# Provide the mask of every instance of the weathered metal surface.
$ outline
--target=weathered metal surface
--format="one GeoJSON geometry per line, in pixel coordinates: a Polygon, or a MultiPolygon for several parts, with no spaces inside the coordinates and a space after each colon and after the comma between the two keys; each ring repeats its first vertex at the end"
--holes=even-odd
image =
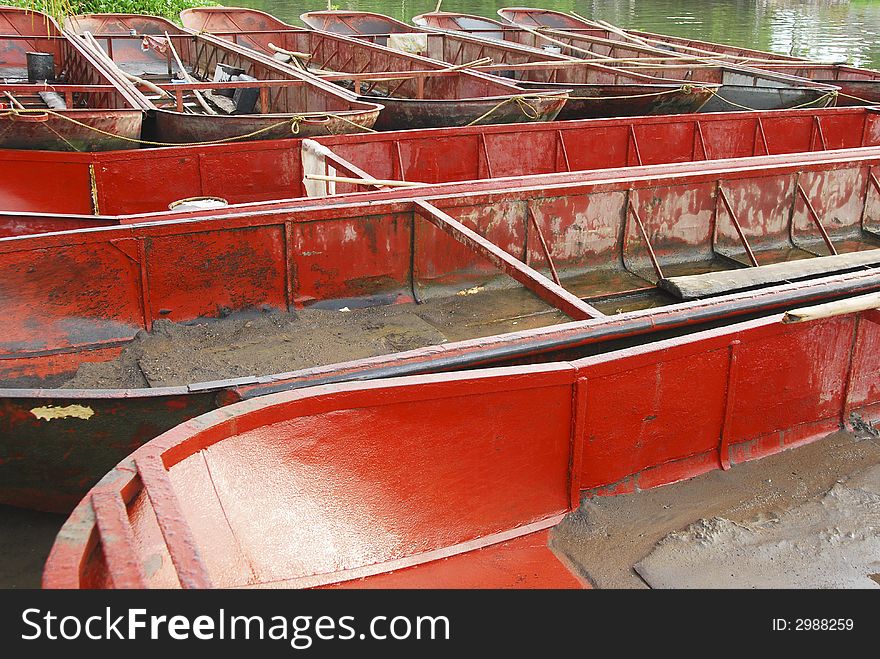
{"type": "MultiPolygon", "coordinates": [[[[376,178],[436,183],[598,169],[643,164],[675,163],[880,145],[880,114],[873,109],[847,108],[697,116],[655,117],[470,128],[326,137],[318,141],[347,161],[376,178]]],[[[116,215],[163,211],[175,200],[199,196],[219,196],[233,204],[305,197],[300,139],[198,147],[176,147],[93,154],[0,151],[0,174],[5,182],[0,191],[0,209],[12,211],[116,215]],[[144,187],[143,180],[162,179],[162,188],[144,187]],[[36,179],[47,182],[42,186],[30,185],[36,179]]],[[[6,214],[0,227],[12,225],[11,233],[28,233],[24,217],[6,214]]],[[[339,184],[335,192],[339,194],[371,188],[339,184]]],[[[34,218],[34,232],[45,226],[47,220],[34,218]]],[[[109,220],[94,220],[102,226],[109,220]]]]}
{"type": "Polygon", "coordinates": [[[220,7],[188,9],[180,14],[185,27],[200,32],[208,32],[224,39],[269,55],[274,54],[273,46],[292,52],[309,53],[308,65],[323,72],[352,73],[353,79],[342,76],[323,76],[335,82],[348,85],[365,100],[379,102],[384,106],[375,125],[376,130],[412,129],[467,125],[476,122],[487,124],[553,120],[564,105],[567,95],[563,90],[525,96],[518,86],[492,76],[481,75],[468,71],[450,71],[447,64],[362,41],[331,34],[296,28],[258,10],[220,7]],[[391,72],[385,82],[368,75],[391,72]]]}
{"type": "Polygon", "coordinates": [[[0,87],[0,149],[34,149],[68,151],[97,151],[133,148],[140,136],[143,116],[134,94],[108,73],[83,45],[66,38],[54,20],[41,13],[4,6],[0,11],[0,76],[4,79],[0,87]],[[64,79],[28,83],[26,55],[30,50],[52,54],[55,69],[64,79]],[[65,109],[50,110],[37,93],[48,89],[54,90],[65,103],[65,109]]]}
{"type": "MultiPolygon", "coordinates": [[[[826,300],[880,288],[880,278],[873,270],[698,302],[657,301],[665,307],[628,311],[606,297],[655,290],[648,246],[668,275],[737,266],[745,258],[741,239],[716,198],[722,186],[754,253],[761,263],[810,254],[824,239],[816,232],[798,188],[811,198],[830,238],[844,252],[878,245],[872,234],[880,211],[880,192],[871,186],[869,170],[880,165],[880,154],[874,149],[663,167],[533,179],[531,188],[516,181],[508,190],[496,180],[432,187],[424,202],[412,202],[413,190],[364,194],[361,203],[296,208],[282,203],[260,210],[177,222],[0,239],[3,354],[0,365],[7,387],[17,379],[48,379],[75,370],[83,362],[107,359],[141,329],[161,317],[183,322],[255,308],[293,309],[306,304],[349,305],[354,298],[373,305],[477,288],[499,276],[486,255],[528,274],[530,285],[548,300],[560,293],[544,274],[513,267],[512,256],[544,268],[545,249],[530,229],[534,223],[547,238],[547,248],[566,292],[613,315],[529,332],[450,344],[287,374],[262,375],[232,382],[191,383],[189,390],[220,395],[214,405],[272,390],[334,380],[566,357],[566,351],[611,349],[614,341],[635,340],[657,330],[687,331],[745,314],[763,314],[782,305],[826,300]],[[486,240],[458,240],[418,217],[417,204],[427,202],[486,240]],[[635,208],[645,232],[637,230],[630,207],[635,208]]],[[[131,399],[130,391],[82,392],[75,395],[55,390],[2,391],[16,410],[40,400],[63,396],[89,407],[93,398],[131,399]]],[[[119,458],[142,442],[125,429],[135,427],[126,416],[152,395],[115,408],[119,458]]],[[[0,468],[33,459],[34,442],[12,431],[4,435],[7,460],[0,468]]],[[[55,418],[43,425],[44,438],[82,429],[79,417],[55,418]]],[[[40,486],[61,481],[55,466],[65,453],[46,460],[40,486]]],[[[97,474],[64,476],[68,488],[97,474]]]]}
{"type": "MultiPolygon", "coordinates": [[[[780,315],[570,362],[322,387],[268,396],[212,412],[176,428],[145,445],[106,476],[77,507],[57,538],[45,568],[43,586],[51,588],[110,587],[137,582],[139,566],[151,565],[145,581],[151,587],[236,586],[314,587],[329,586],[408,586],[436,578],[440,584],[497,585],[497,579],[474,579],[468,560],[480,563],[481,552],[518,537],[547,542],[541,531],[579,504],[579,493],[617,493],[653,487],[768,455],[823,436],[853,418],[873,420],[880,417],[880,388],[876,383],[880,352],[852,356],[858,345],[880,341],[880,327],[866,311],[795,325],[782,323],[780,315]],[[92,508],[110,496],[123,498],[132,534],[103,533],[92,508]],[[446,566],[435,561],[455,556],[446,566]]],[[[506,578],[531,575],[529,583],[562,581],[559,564],[545,548],[541,566],[532,553],[513,553],[502,569],[506,578]]]]}
{"type": "Polygon", "coordinates": [[[82,496],[83,490],[93,485],[99,472],[110,469],[132,445],[144,443],[173,426],[216,407],[215,392],[193,393],[184,388],[161,390],[131,390],[126,393],[92,391],[86,396],[73,390],[57,390],[36,396],[31,392],[22,392],[21,397],[7,388],[0,404],[0,435],[11,440],[0,443],[0,462],[3,466],[3,499],[5,503],[44,510],[65,510],[73,506],[82,496]]]}
{"type": "Polygon", "coordinates": [[[636,72],[608,67],[595,62],[576,59],[523,45],[513,40],[488,40],[462,33],[420,29],[381,15],[366,12],[328,11],[303,13],[302,20],[309,26],[339,34],[348,35],[386,45],[389,33],[424,33],[425,50],[422,55],[454,65],[460,65],[485,57],[492,57],[493,64],[475,69],[510,78],[527,89],[569,89],[572,97],[560,114],[560,118],[569,119],[620,116],[632,116],[636,111],[643,114],[694,112],[700,109],[718,88],[718,83],[663,80],[636,72]],[[573,102],[578,98],[590,98],[589,102],[573,102]],[[635,106],[628,109],[627,102],[635,106]]]}
{"type": "Polygon", "coordinates": [[[395,33],[407,33],[413,31],[413,27],[403,22],[381,14],[371,12],[336,10],[306,12],[300,15],[302,22],[310,28],[350,36],[373,35],[387,35],[395,33]]]}
{"type": "MultiPolygon", "coordinates": [[[[506,7],[498,10],[498,15],[504,20],[512,24],[535,28],[543,27],[587,34],[613,40],[627,38],[616,32],[610,31],[597,24],[582,19],[570,14],[542,8],[506,7]]],[[[763,51],[692,39],[655,34],[636,30],[627,30],[626,32],[640,38],[657,40],[668,45],[673,44],[681,47],[684,52],[694,53],[693,48],[705,52],[712,52],[749,60],[776,60],[782,62],[805,62],[805,59],[763,51]]]]}
{"type": "MultiPolygon", "coordinates": [[[[785,69],[745,66],[704,58],[688,58],[653,45],[624,41],[617,35],[599,36],[591,33],[528,29],[497,24],[504,40],[535,48],[553,46],[561,50],[561,54],[572,59],[581,59],[606,64],[613,69],[648,75],[659,79],[686,80],[693,84],[711,83],[720,85],[716,93],[700,110],[704,112],[726,112],[745,109],[762,110],[797,107],[834,105],[839,86],[827,80],[820,82],[811,75],[797,77],[798,73],[785,69]]],[[[482,18],[456,13],[452,19],[441,13],[438,19],[431,19],[430,15],[419,18],[429,24],[435,23],[474,26],[469,28],[453,27],[488,39],[482,18]]],[[[834,67],[820,67],[814,70],[801,69],[799,72],[834,78],[834,67]]],[[[880,73],[865,72],[861,77],[873,77],[880,81],[880,73]]]]}
{"type": "MultiPolygon", "coordinates": [[[[8,358],[61,350],[93,348],[104,342],[126,340],[158,318],[186,321],[252,308],[284,308],[377,295],[414,297],[411,287],[429,289],[437,282],[474,286],[497,274],[494,268],[481,265],[482,256],[467,248],[445,256],[450,240],[434,230],[412,234],[413,191],[398,192],[402,200],[323,207],[252,209],[245,213],[220,213],[210,218],[4,239],[0,244],[0,265],[7,273],[2,280],[9,312],[3,315],[2,345],[8,358]],[[89,277],[54,277],[65,262],[68,274],[86,268],[89,277]],[[297,250],[285,248],[287,238],[295,240],[297,250]],[[366,239],[371,231],[386,240],[366,239]]],[[[632,178],[495,190],[496,182],[486,181],[468,195],[436,188],[423,197],[509,254],[540,263],[540,245],[526,241],[529,214],[554,237],[549,248],[562,278],[587,277],[576,292],[585,297],[616,292],[599,285],[598,273],[619,259],[627,269],[641,273],[648,257],[645,235],[663,268],[687,262],[704,269],[718,249],[735,262],[745,251],[725,215],[716,216],[719,179],[740,215],[741,227],[762,263],[773,262],[788,250],[805,250],[823,243],[797,188],[806,190],[818,214],[831,220],[827,231],[841,251],[851,251],[875,240],[862,226],[872,227],[879,197],[868,186],[868,168],[877,166],[878,154],[870,149],[857,153],[826,154],[809,165],[781,160],[774,167],[713,169],[657,180],[645,174],[632,178]],[[626,210],[631,203],[641,216],[647,233],[640,236],[626,210]]]]}
{"type": "MultiPolygon", "coordinates": [[[[199,143],[220,140],[277,139],[299,135],[304,137],[354,132],[371,128],[378,117],[382,105],[359,101],[336,86],[322,81],[306,73],[284,67],[267,57],[206,34],[197,34],[182,30],[164,19],[122,14],[73,16],[66,25],[72,34],[89,32],[103,50],[97,53],[94,46],[85,41],[96,57],[108,59],[126,73],[145,79],[152,79],[169,93],[179,92],[189,87],[171,82],[177,67],[171,64],[170,46],[165,46],[164,38],[144,44],[145,35],[168,34],[171,44],[190,74],[203,80],[212,80],[217,63],[241,69],[256,82],[239,84],[259,89],[259,98],[253,111],[241,115],[206,114],[184,112],[181,96],[175,99],[149,99],[139,92],[143,106],[156,112],[149,138],[160,143],[199,143]]],[[[220,83],[210,83],[207,88],[217,88],[220,83]]]]}
{"type": "MultiPolygon", "coordinates": [[[[813,63],[803,59],[720,44],[629,30],[628,33],[655,48],[660,48],[667,53],[692,57],[720,55],[727,61],[767,71],[795,76],[841,88],[836,100],[838,105],[854,105],[880,102],[880,72],[846,65],[813,63]]],[[[630,58],[634,53],[645,52],[635,41],[570,15],[550,10],[518,8],[499,9],[499,14],[512,23],[532,28],[540,27],[546,36],[583,47],[591,41],[598,39],[611,44],[604,48],[587,48],[605,56],[620,56],[611,49],[624,47],[632,51],[624,55],[630,58]],[[572,37],[572,42],[565,36],[566,30],[572,37]]],[[[480,33],[487,28],[475,25],[471,16],[439,13],[422,16],[428,24],[449,29],[476,30],[480,33]]],[[[541,41],[533,32],[528,32],[532,39],[524,38],[523,42],[527,44],[541,41]]]]}
{"type": "Polygon", "coordinates": [[[468,32],[487,38],[504,39],[504,33],[514,28],[510,23],[506,23],[493,19],[475,15],[463,13],[440,11],[434,11],[417,15],[412,18],[412,22],[419,27],[429,27],[450,30],[468,32]]]}

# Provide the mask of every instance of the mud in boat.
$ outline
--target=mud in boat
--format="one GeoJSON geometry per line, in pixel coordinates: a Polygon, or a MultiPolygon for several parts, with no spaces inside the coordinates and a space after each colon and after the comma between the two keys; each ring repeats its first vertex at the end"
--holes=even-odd
{"type": "MultiPolygon", "coordinates": [[[[328,206],[321,200],[309,207],[271,207],[215,217],[0,239],[0,314],[3,432],[2,502],[59,510],[72,505],[97,478],[133,449],[172,426],[216,406],[279,390],[350,380],[492,365],[569,359],[671,335],[688,333],[797,304],[813,303],[880,289],[877,230],[880,196],[874,172],[880,164],[877,148],[669,167],[659,166],[577,175],[547,175],[503,189],[497,180],[426,187],[422,197],[410,190],[363,194],[363,202],[328,206]],[[112,361],[138,337],[167,321],[209,327],[219,319],[261,318],[300,310],[342,313],[377,338],[375,356],[349,362],[343,335],[312,368],[159,388],[84,390],[59,389],[85,364],[112,361]],[[422,327],[423,347],[400,352],[400,324],[422,327]]],[[[160,373],[163,365],[137,362],[140,371],[160,373]]],[[[309,333],[294,332],[290,346],[308,342],[309,333]]]]}
{"type": "Polygon", "coordinates": [[[396,47],[452,65],[463,65],[488,57],[492,59],[492,64],[474,69],[512,79],[523,89],[571,89],[569,99],[559,115],[558,119],[575,119],[599,117],[617,117],[696,112],[707,102],[718,88],[718,84],[663,80],[647,75],[622,70],[507,41],[503,42],[483,39],[468,34],[435,30],[426,31],[378,14],[334,11],[304,13],[301,18],[310,27],[396,47]]]}
{"type": "MultiPolygon", "coordinates": [[[[660,79],[684,80],[696,83],[710,83],[720,85],[715,96],[701,108],[700,112],[723,112],[747,109],[766,110],[795,107],[822,107],[835,104],[839,89],[836,85],[819,83],[789,74],[784,69],[779,72],[719,62],[708,58],[685,58],[656,47],[619,40],[612,40],[587,34],[509,26],[498,23],[498,27],[506,40],[533,48],[551,49],[571,58],[598,62],[613,68],[651,76],[660,79]]],[[[445,20],[434,21],[429,14],[412,19],[416,22],[447,24],[454,21],[445,20]]],[[[466,18],[472,19],[468,24],[479,24],[478,17],[455,15],[455,23],[466,18]]],[[[477,27],[472,34],[485,35],[485,28],[477,27]]],[[[880,81],[880,72],[875,75],[880,81]]]]}
{"type": "Polygon", "coordinates": [[[566,92],[558,90],[526,95],[518,86],[498,78],[450,68],[447,64],[358,40],[293,27],[265,13],[256,10],[221,7],[190,9],[180,13],[184,26],[200,33],[208,32],[239,45],[307,68],[311,72],[357,93],[362,100],[379,102],[384,106],[374,127],[378,130],[396,130],[483,124],[549,121],[557,116],[568,96],[566,92]],[[290,57],[290,52],[301,53],[301,57],[290,57]]]}
{"type": "Polygon", "coordinates": [[[252,139],[278,139],[294,135],[309,136],[365,131],[373,126],[382,106],[360,101],[337,87],[304,73],[286,69],[259,55],[210,36],[190,33],[161,18],[120,14],[71,16],[66,25],[71,34],[80,34],[93,53],[118,68],[117,78],[147,91],[140,94],[145,109],[153,111],[152,140],[161,143],[198,143],[252,139]],[[130,75],[141,81],[132,84],[130,75]]]}
{"type": "Polygon", "coordinates": [[[574,361],[329,386],[267,396],[210,413],[167,432],[119,463],[78,505],[63,528],[47,562],[42,583],[47,588],[374,587],[570,587],[584,585],[547,543],[553,527],[588,494],[606,494],[651,488],[775,453],[819,438],[839,428],[880,419],[880,349],[880,297],[873,295],[806,309],[574,361]]]}
{"type": "Polygon", "coordinates": [[[65,36],[55,21],[42,13],[2,6],[0,10],[0,102],[0,149],[34,149],[64,151],[96,151],[135,148],[141,135],[143,114],[136,95],[110,75],[82,44],[65,36]]]}
{"type": "Polygon", "coordinates": [[[114,218],[110,216],[163,212],[176,200],[206,196],[224,199],[231,206],[211,212],[235,212],[238,204],[282,199],[284,204],[311,203],[308,197],[323,196],[326,203],[336,203],[352,192],[380,189],[376,184],[357,184],[356,180],[398,181],[436,183],[596,170],[634,165],[678,163],[880,145],[880,113],[870,108],[827,109],[597,120],[372,134],[354,134],[317,138],[318,142],[329,150],[331,162],[322,162],[312,149],[304,150],[300,139],[191,147],[175,147],[94,154],[0,151],[0,174],[5,182],[0,192],[0,208],[13,213],[0,211],[0,235],[12,235],[182,217],[181,211],[170,211],[156,217],[114,218]],[[326,175],[334,172],[355,182],[303,180],[306,174],[326,175]],[[161,187],[144,186],[144,180],[162,180],[161,187]],[[48,182],[43,187],[30,184],[35,177],[48,182]],[[22,213],[48,214],[24,217],[22,213]]]}

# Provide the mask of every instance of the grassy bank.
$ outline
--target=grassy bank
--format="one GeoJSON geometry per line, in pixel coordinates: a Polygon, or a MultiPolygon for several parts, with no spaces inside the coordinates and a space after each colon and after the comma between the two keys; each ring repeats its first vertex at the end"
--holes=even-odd
{"type": "Polygon", "coordinates": [[[179,14],[181,10],[191,7],[217,5],[218,1],[206,0],[0,0],[0,4],[11,6],[22,7],[44,12],[58,19],[66,15],[89,13],[125,13],[144,14],[164,17],[179,22],[179,14]]]}

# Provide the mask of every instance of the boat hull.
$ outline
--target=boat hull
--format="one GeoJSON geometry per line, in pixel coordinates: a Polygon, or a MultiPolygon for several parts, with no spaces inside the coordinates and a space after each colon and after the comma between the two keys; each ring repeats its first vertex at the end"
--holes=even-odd
{"type": "Polygon", "coordinates": [[[0,31],[5,32],[0,47],[0,149],[68,151],[105,151],[137,148],[141,134],[143,116],[138,95],[116,80],[82,44],[65,36],[55,21],[42,13],[9,7],[0,9],[0,31]],[[47,83],[27,83],[27,52],[36,50],[51,55],[53,70],[45,72],[53,78],[47,83]],[[54,92],[58,105],[53,109],[38,95],[47,91],[54,92]]]}
{"type": "Polygon", "coordinates": [[[823,90],[812,89],[770,88],[740,87],[728,85],[723,85],[718,92],[717,96],[710,99],[699,111],[704,112],[723,112],[740,111],[746,108],[759,111],[811,107],[828,107],[834,105],[836,97],[823,90]]]}
{"type": "MultiPolygon", "coordinates": [[[[371,177],[436,183],[618,167],[863,147],[880,144],[880,115],[872,109],[850,107],[828,109],[637,118],[629,120],[592,120],[553,123],[339,136],[320,138],[321,143],[371,177]],[[468,154],[464,159],[449,160],[443,150],[468,154]],[[511,141],[520,147],[513,152],[511,141]]],[[[169,204],[180,199],[207,195],[224,198],[232,205],[282,199],[287,204],[310,202],[303,181],[301,139],[234,143],[199,147],[175,147],[104,153],[59,153],[0,151],[0,175],[5,183],[0,192],[0,209],[28,213],[76,214],[80,217],[22,217],[20,213],[1,214],[0,236],[73,228],[160,219],[151,217],[121,219],[115,216],[168,211],[169,204]],[[160,187],[144,186],[153,177],[164,182],[160,187]],[[33,179],[48,182],[42,186],[32,186],[33,179]]],[[[339,183],[324,203],[337,203],[340,197],[366,187],[339,183]]]]}
{"type": "MultiPolygon", "coordinates": [[[[498,16],[514,25],[519,25],[532,28],[541,27],[627,41],[626,37],[605,28],[565,13],[547,9],[511,7],[497,9],[498,16]]],[[[703,53],[721,53],[736,57],[754,60],[772,60],[782,62],[803,62],[808,61],[801,58],[734,46],[652,33],[641,31],[627,30],[628,33],[638,37],[652,39],[665,43],[667,48],[670,44],[676,46],[683,52],[694,53],[693,49],[699,50],[703,53]]]]}
{"type": "MultiPolygon", "coordinates": [[[[876,245],[880,193],[871,188],[869,173],[880,167],[876,148],[857,151],[771,159],[737,161],[644,169],[548,177],[439,186],[422,192],[425,206],[414,206],[412,189],[364,196],[362,203],[322,207],[252,209],[254,213],[0,240],[0,267],[3,307],[2,380],[22,390],[3,389],[0,477],[0,501],[62,509],[101,475],[89,468],[97,451],[89,439],[92,428],[103,428],[102,466],[138,447],[167,419],[169,423],[203,408],[287,389],[344,381],[487,365],[543,361],[649,340],[653,333],[685,332],[738,317],[880,289],[877,271],[854,272],[684,302],[670,298],[645,306],[640,297],[607,297],[643,283],[642,296],[653,291],[651,262],[629,204],[631,200],[662,268],[701,270],[746,260],[730,218],[719,207],[719,186],[737,193],[727,201],[743,223],[760,263],[825,249],[798,190],[835,190],[834,195],[811,202],[841,223],[828,228],[842,254],[876,245]],[[597,312],[580,298],[594,299],[608,314],[558,326],[563,319],[549,314],[544,327],[498,334],[508,315],[466,314],[468,336],[406,352],[388,351],[376,357],[230,381],[189,383],[185,391],[141,390],[69,391],[49,388],[84,362],[111,360],[140,331],[165,318],[182,324],[261,309],[290,310],[318,304],[330,309],[383,305],[398,309],[417,300],[474,298],[505,273],[568,316],[586,318],[597,312]],[[568,237],[549,241],[563,289],[523,264],[532,263],[543,270],[546,256],[534,233],[526,239],[533,217],[548,235],[568,237]],[[471,236],[444,224],[442,212],[460,217],[480,233],[471,236]],[[602,244],[578,239],[581,225],[607,238],[602,244]],[[36,504],[28,496],[40,487],[45,496],[36,504]],[[554,222],[570,223],[549,234],[554,222]],[[707,228],[718,212],[715,234],[707,228]],[[68,275],[62,284],[55,274],[61,269],[68,275]],[[173,409],[157,413],[171,399],[173,409]],[[608,263],[626,264],[608,272],[608,263]]],[[[513,315],[519,328],[527,316],[513,315]]]]}
{"type": "MultiPolygon", "coordinates": [[[[570,89],[569,99],[556,118],[560,120],[568,120],[642,116],[647,115],[668,115],[685,114],[700,111],[713,101],[713,93],[709,88],[696,86],[691,87],[652,85],[641,87],[637,85],[612,86],[590,85],[571,85],[562,84],[558,86],[570,89]]],[[[547,88],[546,83],[517,81],[525,90],[547,88]]]]}
{"type": "Polygon", "coordinates": [[[324,116],[309,113],[305,115],[284,114],[262,115],[200,115],[161,110],[155,111],[154,132],[156,140],[163,143],[196,144],[209,144],[213,142],[260,140],[274,140],[296,137],[306,138],[371,130],[380,115],[380,109],[352,113],[339,112],[324,116]]]}
{"type": "Polygon", "coordinates": [[[566,586],[580,585],[546,546],[546,531],[579,506],[582,495],[618,494],[648,489],[750,461],[810,442],[844,427],[862,427],[880,418],[880,390],[875,377],[880,365],[880,313],[873,309],[791,324],[780,315],[580,360],[315,388],[243,402],[177,427],[138,450],[102,479],[74,510],[46,561],[44,588],[421,587],[566,586]],[[492,564],[504,577],[475,579],[467,566],[520,537],[541,554],[508,552],[507,561],[492,564]]]}
{"type": "Polygon", "coordinates": [[[843,106],[862,105],[870,105],[880,103],[880,73],[877,80],[827,80],[817,79],[817,81],[840,87],[841,94],[837,97],[837,105],[843,106]]]}
{"type": "MultiPolygon", "coordinates": [[[[397,130],[554,120],[565,101],[565,91],[549,92],[524,98],[515,84],[469,71],[449,72],[443,63],[354,39],[295,28],[257,10],[221,8],[195,8],[181,13],[185,27],[201,32],[210,32],[223,39],[268,55],[274,55],[273,46],[293,52],[306,52],[310,54],[309,66],[335,72],[333,80],[359,90],[362,83],[344,79],[343,73],[358,75],[413,71],[412,79],[389,82],[388,88],[374,94],[358,96],[362,101],[379,103],[384,107],[375,126],[376,130],[397,130]]],[[[376,80],[362,84],[367,87],[378,85],[376,80]]]]}
{"type": "MultiPolygon", "coordinates": [[[[128,75],[172,79],[169,55],[161,52],[163,42],[142,48],[144,34],[168,34],[173,50],[184,64],[208,80],[219,63],[240,69],[255,80],[244,84],[259,88],[259,98],[252,101],[258,114],[185,113],[182,95],[171,101],[165,98],[160,106],[141,95],[144,105],[154,116],[149,128],[150,141],[166,144],[203,144],[221,141],[281,139],[297,135],[305,137],[370,130],[381,110],[381,104],[357,102],[351,94],[305,73],[286,69],[266,56],[210,36],[183,31],[163,19],[125,14],[73,16],[70,23],[71,29],[87,32],[89,28],[100,30],[92,35],[96,41],[85,41],[95,56],[109,61],[128,75]]],[[[166,91],[173,96],[173,90],[183,87],[166,81],[166,91]]]]}
{"type": "Polygon", "coordinates": [[[0,117],[0,149],[24,149],[58,151],[107,151],[137,148],[141,135],[143,114],[141,110],[127,110],[61,111],[52,115],[25,115],[0,117]]]}
{"type": "Polygon", "coordinates": [[[524,94],[520,97],[453,100],[448,101],[405,99],[390,97],[359,97],[363,100],[380,103],[384,106],[374,126],[375,130],[423,129],[464,126],[520,123],[533,121],[544,122],[555,120],[568,107],[567,94],[562,91],[554,94],[550,92],[538,95],[524,94]]]}

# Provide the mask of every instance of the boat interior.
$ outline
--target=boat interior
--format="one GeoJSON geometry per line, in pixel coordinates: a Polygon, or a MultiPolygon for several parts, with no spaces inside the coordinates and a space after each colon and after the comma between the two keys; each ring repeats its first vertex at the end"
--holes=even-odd
{"type": "Polygon", "coordinates": [[[438,71],[449,68],[440,63],[402,51],[322,32],[298,28],[285,24],[271,16],[252,10],[233,10],[188,9],[180,14],[185,26],[199,32],[206,32],[321,76],[365,96],[423,99],[459,99],[521,93],[512,83],[462,71],[438,71]],[[339,78],[336,73],[356,74],[365,78],[339,78]],[[368,74],[385,73],[384,77],[370,79],[368,74]],[[411,77],[395,75],[402,72],[413,73],[411,77]]]}
{"type": "Polygon", "coordinates": [[[53,22],[37,23],[31,14],[5,8],[0,14],[0,33],[3,46],[0,50],[0,107],[12,110],[38,110],[73,111],[85,109],[130,109],[133,103],[92,60],[63,36],[53,22]]]}
{"type": "MultiPolygon", "coordinates": [[[[369,347],[376,355],[400,351],[397,339],[386,340],[402,316],[424,328],[424,346],[664,306],[837,273],[867,270],[878,265],[880,193],[873,160],[841,157],[825,163],[790,163],[767,168],[703,169],[667,182],[647,173],[635,177],[491,190],[434,190],[434,195],[408,199],[274,209],[199,219],[84,230],[70,234],[42,234],[0,240],[0,327],[3,379],[31,378],[35,372],[66,377],[83,361],[95,360],[101,348],[120,349],[143,329],[149,331],[159,320],[183,324],[219,322],[240,314],[331,312],[344,315],[348,327],[364,327],[361,337],[384,337],[369,347]],[[59,269],[83,276],[55,277],[59,269]]],[[[371,355],[346,352],[346,343],[318,358],[327,364],[371,355]]]]}
{"type": "Polygon", "coordinates": [[[124,73],[149,83],[139,85],[155,107],[193,114],[226,115],[285,114],[313,112],[344,112],[352,108],[351,100],[331,92],[333,86],[323,87],[308,79],[233,49],[225,48],[224,44],[204,35],[193,35],[164,20],[149,17],[112,16],[79,16],[71,18],[67,28],[92,40],[124,73]]]}

